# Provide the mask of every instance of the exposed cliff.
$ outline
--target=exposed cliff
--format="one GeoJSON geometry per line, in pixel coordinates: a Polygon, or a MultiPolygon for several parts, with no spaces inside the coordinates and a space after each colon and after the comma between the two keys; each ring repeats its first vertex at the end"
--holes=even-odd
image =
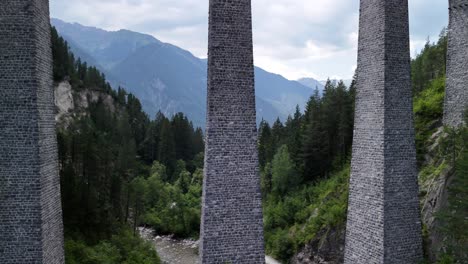
{"type": "MultiPolygon", "coordinates": [[[[436,217],[441,210],[447,207],[449,194],[448,191],[453,179],[454,171],[453,167],[444,157],[443,152],[444,144],[448,136],[440,126],[436,131],[429,139],[427,143],[427,150],[424,163],[421,168],[419,175],[420,191],[421,213],[426,256],[431,263],[434,263],[438,257],[439,253],[444,246],[444,241],[448,238],[440,232],[440,220],[436,217]]],[[[297,264],[301,263],[312,264],[336,264],[343,263],[345,235],[345,225],[339,225],[337,226],[326,226],[316,233],[315,237],[308,243],[291,259],[291,263],[297,264]]],[[[312,215],[311,218],[316,217],[316,215],[312,215]]]]}
{"type": "Polygon", "coordinates": [[[434,262],[443,244],[444,235],[439,232],[440,222],[436,216],[442,209],[447,207],[448,199],[448,189],[451,184],[453,178],[454,172],[453,166],[441,155],[441,142],[448,137],[441,126],[429,139],[429,146],[427,154],[425,156],[425,160],[420,172],[419,178],[421,205],[421,215],[422,219],[424,240],[427,257],[434,262]]]}
{"type": "Polygon", "coordinates": [[[71,121],[75,118],[84,115],[88,114],[87,108],[93,103],[97,103],[98,101],[102,101],[108,111],[115,113],[117,108],[116,103],[110,94],[103,91],[88,89],[89,88],[79,90],[73,89],[69,81],[63,81],[56,84],[54,88],[55,94],[55,103],[57,111],[56,114],[56,120],[58,128],[67,128],[71,121]]]}
{"type": "Polygon", "coordinates": [[[321,230],[317,235],[315,239],[306,244],[304,248],[292,258],[291,263],[296,264],[334,264],[343,263],[344,256],[344,252],[345,232],[344,226],[339,226],[341,227],[329,229],[327,228],[321,230]]]}

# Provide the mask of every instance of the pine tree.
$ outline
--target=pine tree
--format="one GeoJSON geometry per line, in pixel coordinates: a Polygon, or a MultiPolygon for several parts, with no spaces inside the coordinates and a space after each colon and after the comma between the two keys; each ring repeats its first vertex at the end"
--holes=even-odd
{"type": "Polygon", "coordinates": [[[429,82],[441,76],[445,76],[446,68],[447,40],[448,42],[447,34],[447,30],[444,28],[440,34],[438,42],[433,44],[428,39],[422,51],[418,54],[414,60],[412,60],[411,67],[412,80],[413,94],[416,95],[423,90],[428,86],[429,82]]]}
{"type": "Polygon", "coordinates": [[[350,92],[347,89],[344,83],[340,81],[336,89],[336,106],[338,113],[336,122],[337,122],[335,129],[337,129],[335,141],[335,154],[337,158],[336,161],[340,163],[340,167],[345,165],[347,157],[350,153],[350,147],[352,143],[353,125],[352,121],[354,113],[353,112],[352,100],[350,92]]]}
{"type": "Polygon", "coordinates": [[[188,120],[188,118],[182,113],[178,113],[172,117],[171,123],[175,145],[175,158],[184,160],[189,161],[187,160],[192,160],[195,154],[193,148],[192,141],[193,127],[188,120]]]}
{"type": "Polygon", "coordinates": [[[272,156],[273,157],[271,149],[272,148],[271,137],[271,130],[269,125],[267,121],[263,120],[262,120],[259,126],[259,140],[258,138],[259,144],[258,142],[259,161],[260,167],[263,168],[267,162],[271,161],[272,156]]]}
{"type": "Polygon", "coordinates": [[[301,128],[303,120],[303,116],[298,105],[297,104],[296,110],[293,116],[290,120],[286,125],[287,135],[287,143],[289,152],[292,159],[294,163],[296,168],[301,168],[302,162],[300,155],[302,146],[301,135],[301,128]]]}
{"type": "Polygon", "coordinates": [[[317,177],[324,176],[329,168],[329,139],[324,120],[324,113],[323,115],[321,100],[317,89],[314,95],[312,96],[307,104],[307,111],[305,114],[307,122],[304,125],[302,140],[303,141],[302,148],[302,155],[304,170],[304,178],[307,182],[316,179],[317,177]]]}
{"type": "Polygon", "coordinates": [[[193,134],[192,141],[191,145],[193,146],[193,151],[195,155],[200,153],[204,152],[204,147],[205,145],[204,140],[204,136],[203,131],[199,126],[194,132],[193,134]]]}
{"type": "Polygon", "coordinates": [[[285,128],[280,119],[278,117],[275,122],[273,124],[271,128],[271,141],[272,155],[274,155],[277,151],[280,146],[285,143],[286,137],[285,138],[286,133],[285,128]]]}
{"type": "MultiPolygon", "coordinates": [[[[170,121],[167,119],[163,119],[162,123],[159,142],[158,149],[158,159],[162,164],[166,166],[168,171],[168,175],[172,176],[175,169],[176,161],[176,154],[175,145],[172,127],[170,121]]],[[[168,180],[167,178],[162,180],[168,180]]]]}
{"type": "Polygon", "coordinates": [[[284,195],[287,191],[295,188],[300,182],[300,178],[295,169],[294,164],[290,157],[288,150],[287,145],[282,145],[278,150],[272,162],[272,192],[279,196],[284,195]]]}

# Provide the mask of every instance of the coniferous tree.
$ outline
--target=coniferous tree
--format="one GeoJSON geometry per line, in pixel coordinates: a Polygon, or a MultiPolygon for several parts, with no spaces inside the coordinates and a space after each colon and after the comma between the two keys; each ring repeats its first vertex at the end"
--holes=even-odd
{"type": "Polygon", "coordinates": [[[447,30],[444,28],[440,34],[438,42],[436,44],[432,44],[429,39],[427,41],[423,49],[416,57],[411,64],[412,81],[413,93],[416,95],[428,86],[429,82],[441,76],[445,76],[446,68],[447,40],[448,42],[447,34],[447,30]]]}
{"type": "Polygon", "coordinates": [[[335,154],[337,157],[336,161],[342,166],[346,163],[346,158],[349,154],[350,150],[349,148],[352,144],[353,124],[353,115],[354,115],[352,103],[353,103],[350,91],[348,90],[342,81],[340,81],[336,89],[336,109],[338,112],[336,120],[337,124],[335,128],[337,131],[336,137],[334,142],[336,151],[335,154]]]}
{"type": "Polygon", "coordinates": [[[195,154],[193,149],[192,140],[193,127],[188,120],[188,118],[182,113],[178,113],[172,118],[171,123],[175,145],[175,158],[185,160],[192,160],[195,154]]]}
{"type": "MultiPolygon", "coordinates": [[[[168,171],[168,174],[173,180],[172,175],[174,172],[176,164],[176,152],[175,147],[174,136],[172,128],[170,121],[165,117],[162,121],[160,137],[158,148],[158,159],[162,164],[166,166],[168,171]]],[[[166,178],[162,180],[167,180],[166,178]]]]}
{"type": "Polygon", "coordinates": [[[302,146],[301,137],[301,128],[303,120],[303,116],[300,110],[299,106],[296,106],[296,110],[293,117],[288,126],[287,124],[288,130],[288,139],[287,141],[289,153],[292,159],[295,164],[296,168],[300,168],[302,164],[300,154],[302,146]]]}
{"type": "Polygon", "coordinates": [[[328,168],[329,152],[329,138],[327,133],[321,101],[317,90],[316,89],[314,96],[311,97],[307,105],[307,112],[305,113],[307,122],[304,126],[302,154],[304,170],[304,179],[308,181],[316,179],[317,177],[324,176],[328,168]]]}
{"type": "Polygon", "coordinates": [[[272,187],[272,192],[279,196],[284,195],[287,191],[295,188],[300,182],[300,178],[295,169],[294,164],[290,157],[288,150],[287,145],[282,145],[278,150],[273,159],[271,171],[272,175],[271,183],[272,187]]]}
{"type": "Polygon", "coordinates": [[[280,119],[278,117],[275,122],[273,124],[271,128],[271,139],[272,155],[274,155],[277,151],[280,146],[284,143],[285,139],[285,128],[280,119]]]}
{"type": "Polygon", "coordinates": [[[193,134],[192,141],[193,151],[195,155],[200,153],[204,152],[204,146],[205,146],[203,130],[199,127],[197,128],[196,128],[193,134]]]}
{"type": "Polygon", "coordinates": [[[157,159],[158,152],[159,134],[160,131],[156,128],[156,126],[155,122],[150,122],[147,127],[145,133],[144,139],[141,145],[141,154],[143,158],[146,163],[150,164],[157,159]]]}
{"type": "Polygon", "coordinates": [[[259,143],[258,147],[259,157],[259,162],[261,169],[265,166],[267,162],[271,161],[272,157],[273,157],[271,131],[271,129],[268,123],[264,120],[262,120],[259,126],[259,140],[258,138],[259,143]]]}

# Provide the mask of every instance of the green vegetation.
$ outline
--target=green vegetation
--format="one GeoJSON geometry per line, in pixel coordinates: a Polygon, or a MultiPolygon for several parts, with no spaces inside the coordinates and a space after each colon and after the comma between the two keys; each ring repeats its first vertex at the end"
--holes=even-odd
{"type": "Polygon", "coordinates": [[[417,151],[419,164],[421,165],[424,159],[424,155],[427,151],[429,137],[442,125],[443,107],[445,92],[445,83],[447,40],[446,30],[444,28],[437,43],[431,43],[428,41],[423,49],[411,62],[412,74],[412,81],[414,97],[414,107],[417,151]]]}
{"type": "Polygon", "coordinates": [[[157,264],[161,263],[157,254],[153,247],[150,243],[142,241],[139,237],[135,237],[130,230],[124,230],[113,236],[108,240],[102,240],[93,246],[89,246],[83,241],[86,239],[78,240],[66,239],[65,243],[66,263],[73,264],[114,264],[118,263],[127,264],[157,264]]]}
{"type": "MultiPolygon", "coordinates": [[[[425,195],[426,184],[431,182],[436,177],[447,175],[452,178],[448,193],[448,206],[437,213],[436,217],[441,225],[438,229],[446,238],[438,255],[437,263],[444,264],[464,263],[468,261],[466,250],[468,246],[468,156],[467,152],[468,131],[466,126],[458,129],[444,128],[436,139],[431,137],[442,125],[443,107],[445,92],[445,80],[447,41],[446,31],[443,30],[438,41],[434,43],[427,42],[423,50],[412,62],[412,70],[413,90],[415,94],[414,105],[417,149],[420,168],[419,181],[425,195]],[[431,161],[424,160],[430,149],[431,161]],[[437,146],[436,150],[430,146],[437,146]]],[[[426,238],[430,235],[430,231],[425,226],[424,233],[426,238]]]]}
{"type": "Polygon", "coordinates": [[[84,110],[76,106],[70,120],[61,122],[57,132],[65,235],[67,243],[66,250],[66,263],[160,263],[156,253],[136,235],[136,227],[140,224],[149,224],[162,233],[172,233],[182,236],[197,236],[198,232],[204,144],[202,129],[194,128],[191,122],[180,112],[169,119],[159,112],[153,121],[143,112],[140,101],[133,95],[120,88],[113,90],[103,75],[94,67],[89,67],[69,51],[68,44],[52,29],[54,80],[58,82],[68,80],[72,86],[72,92],[76,102],[79,98],[87,97],[88,105],[84,110]],[[97,101],[91,98],[90,93],[99,95],[97,101]]]}
{"type": "Polygon", "coordinates": [[[283,124],[278,119],[271,128],[268,123],[264,121],[260,124],[259,139],[259,154],[264,206],[265,241],[267,253],[278,259],[286,262],[306,244],[312,240],[319,238],[320,234],[343,227],[346,219],[348,191],[349,168],[348,161],[350,154],[352,140],[355,85],[354,80],[349,90],[342,81],[337,84],[328,81],[323,95],[319,96],[318,91],[311,97],[303,115],[299,110],[283,124]]]}
{"type": "Polygon", "coordinates": [[[134,193],[135,204],[134,208],[138,208],[139,212],[134,215],[138,218],[135,222],[151,226],[159,234],[173,234],[179,237],[198,237],[200,223],[201,197],[203,174],[201,169],[198,169],[193,173],[188,172],[185,168],[184,164],[180,162],[179,178],[172,184],[164,181],[166,170],[165,166],[156,161],[151,168],[151,176],[146,179],[140,177],[132,181],[132,189],[134,193]]]}
{"type": "MultiPolygon", "coordinates": [[[[307,243],[320,240],[331,231],[343,230],[346,218],[349,172],[349,166],[346,166],[351,146],[352,131],[348,130],[353,121],[349,111],[354,112],[354,99],[355,81],[349,89],[340,89],[335,86],[321,97],[316,93],[309,101],[304,116],[298,112],[283,125],[278,121],[271,127],[264,122],[260,125],[259,146],[264,202],[266,248],[268,253],[286,262],[307,243]],[[335,102],[340,102],[341,108],[336,105],[330,107],[335,102]],[[334,108],[336,112],[328,112],[334,108]]],[[[466,231],[468,181],[466,149],[466,137],[460,136],[467,131],[446,130],[444,134],[448,135],[438,148],[440,152],[433,162],[424,162],[430,146],[435,143],[430,137],[442,126],[443,108],[445,92],[445,68],[447,40],[445,29],[436,43],[427,42],[423,50],[411,61],[417,150],[420,167],[420,181],[423,185],[435,177],[439,177],[457,163],[456,176],[450,189],[449,205],[440,216],[444,224],[442,230],[449,238],[437,263],[461,263],[466,260],[467,236],[466,231]]],[[[424,231],[426,237],[431,235],[425,226],[424,231]]],[[[329,81],[327,89],[332,85],[329,81]]]]}
{"type": "MultiPolygon", "coordinates": [[[[453,161],[455,166],[455,172],[448,190],[448,206],[438,213],[437,217],[440,221],[441,225],[440,230],[446,237],[445,243],[442,252],[439,263],[464,263],[468,262],[468,255],[466,251],[468,247],[468,157],[468,127],[465,126],[448,133],[442,146],[449,146],[449,151],[445,152],[444,158],[449,162],[453,161]]],[[[466,117],[466,124],[468,124],[468,111],[466,117]]]]}
{"type": "Polygon", "coordinates": [[[419,173],[419,180],[420,184],[427,182],[440,175],[444,170],[448,168],[446,162],[441,162],[440,165],[436,166],[433,164],[429,164],[421,168],[421,170],[419,173]]]}
{"type": "MultiPolygon", "coordinates": [[[[56,81],[69,80],[75,94],[88,90],[97,91],[113,98],[113,110],[101,99],[90,103],[84,114],[76,114],[71,123],[58,131],[59,153],[61,168],[63,207],[67,244],[67,263],[84,263],[122,261],[130,262],[127,244],[137,243],[130,241],[128,228],[133,228],[133,234],[139,225],[150,226],[160,234],[173,234],[179,237],[199,237],[201,195],[203,172],[203,134],[201,129],[195,129],[183,114],[177,114],[170,119],[159,112],[152,121],[143,113],[139,100],[122,89],[112,90],[102,74],[97,69],[75,60],[66,43],[53,30],[54,54],[54,77],[56,81]]],[[[265,204],[267,251],[285,260],[322,228],[331,228],[342,223],[345,218],[347,192],[346,179],[348,174],[346,168],[352,137],[354,85],[349,89],[340,81],[337,85],[328,80],[323,96],[316,93],[311,98],[303,115],[299,110],[283,124],[279,120],[270,127],[266,121],[261,124],[259,140],[260,158],[265,204]],[[317,217],[309,217],[314,212],[318,212],[317,217]]],[[[144,257],[145,247],[142,243],[140,252],[144,257]]]]}
{"type": "Polygon", "coordinates": [[[55,81],[62,81],[66,79],[69,79],[75,89],[81,89],[85,88],[94,89],[98,89],[111,94],[115,97],[116,95],[114,91],[106,80],[105,75],[99,72],[97,68],[92,66],[88,66],[86,62],[81,62],[81,58],[75,58],[74,54],[70,52],[68,44],[63,38],[59,36],[57,30],[52,27],[51,35],[53,59],[53,77],[55,81]]]}
{"type": "MultiPolygon", "coordinates": [[[[90,103],[84,113],[76,113],[72,121],[58,131],[59,154],[63,212],[65,226],[67,263],[159,263],[156,253],[136,235],[136,226],[143,225],[151,227],[159,234],[173,234],[179,237],[199,237],[204,142],[202,129],[194,127],[184,114],[179,113],[169,118],[160,113],[152,120],[143,112],[139,100],[121,88],[113,90],[99,71],[74,58],[65,41],[53,30],[54,77],[56,81],[69,80],[75,96],[82,92],[91,90],[112,97],[113,108],[101,99],[90,103]]],[[[258,147],[263,198],[266,252],[285,263],[306,244],[323,238],[333,231],[341,232],[345,227],[348,194],[349,164],[352,145],[356,81],[348,89],[343,82],[335,83],[328,81],[322,96],[316,91],[308,102],[304,114],[299,109],[283,123],[279,119],[271,125],[264,121],[260,123],[258,147]]],[[[466,127],[460,131],[446,131],[447,137],[440,147],[441,160],[425,164],[424,159],[432,142],[429,137],[441,126],[445,81],[445,59],[447,39],[445,30],[437,43],[428,43],[412,62],[412,76],[418,161],[421,167],[420,182],[426,182],[457,164],[455,177],[450,192],[449,207],[439,216],[445,224],[442,229],[449,239],[438,263],[455,263],[463,258],[463,249],[467,242],[468,160],[466,127]]],[[[425,226],[424,233],[428,236],[430,231],[425,226]]]]}
{"type": "Polygon", "coordinates": [[[444,28],[441,32],[438,39],[437,43],[432,43],[428,40],[422,51],[411,61],[412,80],[413,94],[418,95],[422,91],[427,89],[431,81],[445,75],[446,71],[447,49],[447,30],[444,28]]]}
{"type": "Polygon", "coordinates": [[[280,260],[287,262],[299,249],[312,240],[320,239],[321,233],[326,233],[331,230],[344,228],[346,217],[348,193],[349,167],[345,166],[343,170],[335,173],[329,179],[323,180],[315,184],[309,184],[280,198],[272,197],[265,202],[264,207],[264,215],[266,246],[267,252],[280,260]]]}
{"type": "Polygon", "coordinates": [[[423,90],[415,97],[414,104],[416,138],[416,142],[418,158],[420,164],[423,162],[425,153],[427,152],[429,138],[441,125],[443,114],[443,107],[445,92],[445,75],[444,75],[429,82],[427,89],[423,90]]]}

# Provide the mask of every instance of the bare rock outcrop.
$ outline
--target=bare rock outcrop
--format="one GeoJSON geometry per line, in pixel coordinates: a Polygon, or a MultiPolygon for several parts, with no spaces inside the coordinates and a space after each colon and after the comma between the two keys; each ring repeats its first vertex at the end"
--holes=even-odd
{"type": "Polygon", "coordinates": [[[294,264],[338,264],[343,263],[344,259],[345,226],[341,227],[342,228],[327,230],[329,229],[323,229],[317,234],[316,239],[311,241],[298,253],[292,258],[291,263],[294,264]]]}
{"type": "Polygon", "coordinates": [[[66,128],[75,117],[80,116],[87,115],[90,104],[99,102],[100,100],[110,112],[114,113],[119,109],[111,95],[97,90],[87,89],[74,90],[69,81],[65,80],[56,84],[54,89],[56,112],[56,120],[58,128],[66,128]]]}

